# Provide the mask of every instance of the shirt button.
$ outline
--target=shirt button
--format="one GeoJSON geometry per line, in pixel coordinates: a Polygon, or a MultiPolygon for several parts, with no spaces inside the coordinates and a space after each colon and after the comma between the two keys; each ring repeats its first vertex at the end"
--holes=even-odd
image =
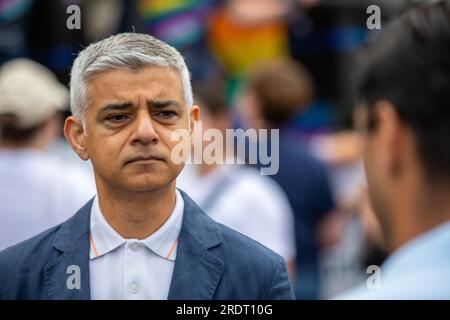
{"type": "Polygon", "coordinates": [[[135,252],[139,250],[141,246],[139,245],[141,244],[136,243],[132,243],[130,246],[131,251],[135,252]]]}
{"type": "Polygon", "coordinates": [[[133,294],[134,294],[138,293],[140,289],[138,285],[134,283],[130,284],[129,288],[129,292],[133,294]]]}

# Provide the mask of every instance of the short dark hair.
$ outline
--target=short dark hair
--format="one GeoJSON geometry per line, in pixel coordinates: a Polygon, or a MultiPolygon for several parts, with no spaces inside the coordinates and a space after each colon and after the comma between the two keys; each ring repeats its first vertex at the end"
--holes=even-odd
{"type": "Polygon", "coordinates": [[[195,84],[193,87],[194,99],[195,103],[199,104],[202,110],[204,110],[213,117],[216,118],[228,114],[228,110],[223,86],[208,85],[204,84],[195,84]]]}
{"type": "Polygon", "coordinates": [[[419,157],[426,172],[430,178],[450,179],[450,20],[450,1],[447,0],[432,4],[424,4],[413,7],[391,23],[382,33],[379,38],[365,50],[364,63],[361,71],[359,85],[359,93],[361,101],[369,107],[369,128],[376,129],[376,121],[372,112],[374,103],[381,100],[388,100],[394,105],[399,116],[411,129],[417,143],[419,157]]]}

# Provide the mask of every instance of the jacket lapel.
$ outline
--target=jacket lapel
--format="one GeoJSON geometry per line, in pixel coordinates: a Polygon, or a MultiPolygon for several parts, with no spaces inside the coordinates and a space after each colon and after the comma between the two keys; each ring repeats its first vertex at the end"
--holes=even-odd
{"type": "Polygon", "coordinates": [[[184,208],[183,223],[179,238],[175,265],[168,297],[169,300],[208,300],[213,299],[217,286],[222,275],[224,264],[220,258],[208,251],[222,242],[221,232],[217,224],[210,219],[184,192],[180,190],[184,201],[184,208]]]}
{"type": "Polygon", "coordinates": [[[69,299],[79,299],[90,300],[89,265],[89,254],[90,244],[89,240],[90,222],[90,215],[92,200],[91,200],[83,207],[70,219],[62,225],[55,236],[54,247],[55,254],[53,258],[46,266],[44,272],[44,280],[48,290],[48,294],[50,299],[64,300],[69,299]]]}

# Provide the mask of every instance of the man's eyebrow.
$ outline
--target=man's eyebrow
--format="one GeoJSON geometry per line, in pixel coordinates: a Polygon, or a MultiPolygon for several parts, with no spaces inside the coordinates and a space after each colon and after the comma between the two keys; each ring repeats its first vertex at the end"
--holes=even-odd
{"type": "Polygon", "coordinates": [[[147,102],[147,105],[151,108],[158,109],[162,109],[170,106],[174,106],[179,109],[181,107],[178,101],[168,99],[166,100],[151,100],[147,102]]]}
{"type": "Polygon", "coordinates": [[[108,104],[100,109],[98,113],[99,115],[102,114],[112,111],[123,110],[125,110],[131,107],[132,105],[132,103],[110,103],[112,104],[108,104]]]}

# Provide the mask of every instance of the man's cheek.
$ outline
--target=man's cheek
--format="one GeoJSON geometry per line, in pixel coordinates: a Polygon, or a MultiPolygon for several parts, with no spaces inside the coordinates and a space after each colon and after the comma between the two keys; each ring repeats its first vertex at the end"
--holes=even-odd
{"type": "Polygon", "coordinates": [[[119,161],[119,156],[116,152],[114,148],[114,145],[108,146],[110,145],[104,145],[102,149],[101,148],[103,158],[108,159],[110,163],[111,162],[114,162],[119,161]]]}

